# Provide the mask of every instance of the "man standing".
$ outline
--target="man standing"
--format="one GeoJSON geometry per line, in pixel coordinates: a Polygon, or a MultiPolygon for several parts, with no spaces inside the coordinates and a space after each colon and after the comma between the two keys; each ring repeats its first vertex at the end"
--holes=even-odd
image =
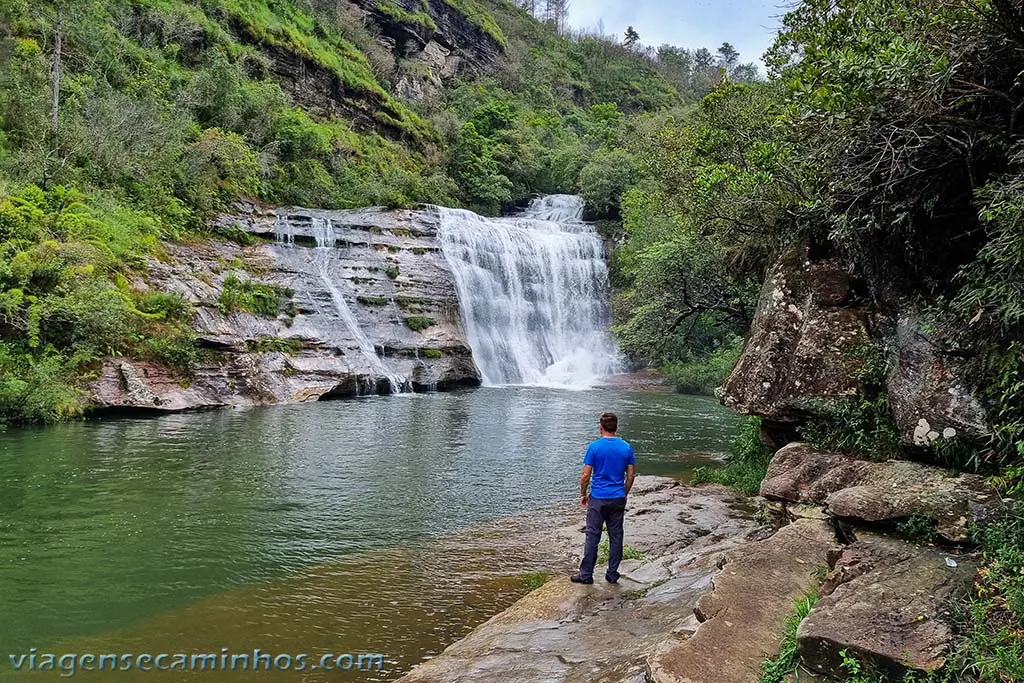
{"type": "Polygon", "coordinates": [[[607,524],[610,549],[606,580],[611,583],[617,583],[619,576],[618,569],[623,553],[623,523],[627,497],[635,479],[635,454],[631,445],[617,436],[618,418],[614,413],[603,413],[600,417],[600,438],[589,445],[580,479],[580,505],[587,510],[585,551],[579,573],[571,577],[573,583],[592,584],[602,527],[607,524]]]}

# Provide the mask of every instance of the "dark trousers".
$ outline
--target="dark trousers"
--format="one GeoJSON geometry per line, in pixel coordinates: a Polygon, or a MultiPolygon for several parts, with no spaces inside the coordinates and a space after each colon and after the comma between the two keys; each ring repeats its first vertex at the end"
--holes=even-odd
{"type": "Polygon", "coordinates": [[[590,498],[587,511],[585,550],[579,573],[582,578],[592,578],[598,555],[598,548],[602,533],[602,527],[607,525],[609,540],[609,559],[607,571],[607,577],[615,580],[619,578],[618,569],[623,555],[623,523],[626,505],[626,498],[604,499],[590,498]]]}

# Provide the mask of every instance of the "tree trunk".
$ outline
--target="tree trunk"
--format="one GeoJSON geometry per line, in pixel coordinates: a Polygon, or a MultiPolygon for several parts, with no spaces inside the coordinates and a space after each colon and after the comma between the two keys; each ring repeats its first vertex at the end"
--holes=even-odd
{"type": "Polygon", "coordinates": [[[51,174],[51,164],[57,164],[59,159],[59,124],[60,90],[62,50],[62,8],[60,2],[55,2],[56,15],[53,58],[52,63],[52,94],[51,119],[53,140],[52,161],[48,160],[44,162],[43,183],[43,190],[47,189],[51,174]]]}

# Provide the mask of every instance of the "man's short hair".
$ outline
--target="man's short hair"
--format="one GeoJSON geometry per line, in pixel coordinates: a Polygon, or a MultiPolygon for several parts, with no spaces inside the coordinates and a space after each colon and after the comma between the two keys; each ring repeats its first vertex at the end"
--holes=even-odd
{"type": "Polygon", "coordinates": [[[618,419],[616,414],[609,412],[605,412],[600,417],[600,424],[602,428],[606,433],[613,434],[617,433],[618,423],[618,419]]]}

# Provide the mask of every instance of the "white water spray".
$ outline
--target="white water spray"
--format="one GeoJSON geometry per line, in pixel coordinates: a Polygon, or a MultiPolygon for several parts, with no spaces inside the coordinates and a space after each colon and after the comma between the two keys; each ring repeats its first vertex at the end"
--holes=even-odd
{"type": "Polygon", "coordinates": [[[533,385],[586,389],[619,370],[620,356],[608,331],[610,284],[601,240],[592,226],[582,222],[583,202],[578,196],[554,195],[535,200],[523,214],[508,218],[485,218],[468,211],[442,208],[439,239],[456,281],[464,325],[485,385],[533,385]]]}

